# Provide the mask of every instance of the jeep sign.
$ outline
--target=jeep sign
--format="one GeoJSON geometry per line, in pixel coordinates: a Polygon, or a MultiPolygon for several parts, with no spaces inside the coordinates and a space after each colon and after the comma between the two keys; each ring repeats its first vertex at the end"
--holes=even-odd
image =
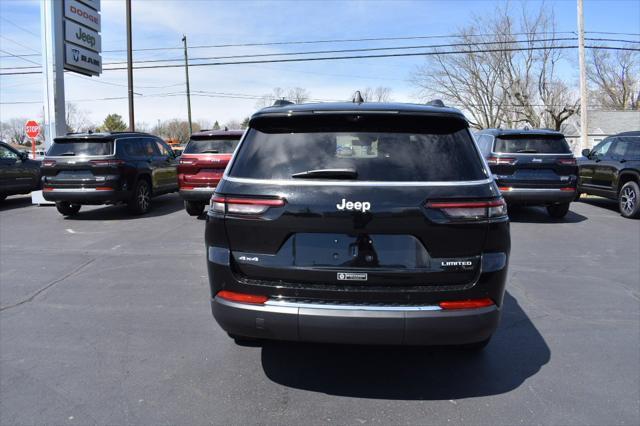
{"type": "Polygon", "coordinates": [[[69,20],[65,20],[65,41],[76,44],[96,52],[101,52],[101,36],[96,32],[79,24],[69,20]]]}
{"type": "Polygon", "coordinates": [[[73,20],[96,31],[100,31],[101,18],[99,13],[95,10],[75,0],[64,0],[64,17],[73,20]]]}
{"type": "Polygon", "coordinates": [[[72,44],[65,43],[65,67],[87,75],[99,75],[102,70],[102,64],[100,55],[97,53],[72,44]]]}

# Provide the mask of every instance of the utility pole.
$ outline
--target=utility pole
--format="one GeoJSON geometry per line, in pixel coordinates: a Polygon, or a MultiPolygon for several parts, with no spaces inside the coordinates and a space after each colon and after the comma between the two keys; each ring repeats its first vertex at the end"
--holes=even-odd
{"type": "Polygon", "coordinates": [[[191,108],[190,95],[190,87],[189,78],[188,61],[187,40],[186,35],[183,34],[183,38],[182,39],[184,47],[185,68],[186,80],[186,91],[187,99],[188,119],[190,134],[193,133],[192,124],[191,108]]]}
{"type": "Polygon", "coordinates": [[[126,14],[127,36],[127,64],[128,86],[129,123],[129,131],[135,131],[134,106],[134,102],[133,98],[134,94],[133,87],[132,50],[132,33],[131,10],[131,0],[126,0],[126,14]]]}
{"type": "Polygon", "coordinates": [[[579,152],[588,147],[588,93],[586,73],[585,45],[584,30],[583,0],[577,0],[578,37],[579,41],[579,60],[580,82],[580,96],[581,102],[580,106],[581,112],[581,135],[579,148],[579,152]]]}

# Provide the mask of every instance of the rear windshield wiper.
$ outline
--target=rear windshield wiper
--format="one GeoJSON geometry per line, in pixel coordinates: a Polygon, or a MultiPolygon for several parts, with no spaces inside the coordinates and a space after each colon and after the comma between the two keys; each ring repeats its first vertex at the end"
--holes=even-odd
{"type": "Polygon", "coordinates": [[[75,152],[69,152],[71,151],[59,154],[59,156],[75,156],[75,152]]]}
{"type": "Polygon", "coordinates": [[[519,153],[537,153],[539,152],[535,149],[522,149],[515,152],[519,153]]]}
{"type": "Polygon", "coordinates": [[[357,179],[358,175],[356,169],[343,168],[345,169],[322,169],[312,170],[296,173],[291,176],[293,178],[313,178],[336,179],[357,179]]]}
{"type": "Polygon", "coordinates": [[[209,149],[201,151],[201,153],[219,153],[219,150],[212,149],[209,149]]]}

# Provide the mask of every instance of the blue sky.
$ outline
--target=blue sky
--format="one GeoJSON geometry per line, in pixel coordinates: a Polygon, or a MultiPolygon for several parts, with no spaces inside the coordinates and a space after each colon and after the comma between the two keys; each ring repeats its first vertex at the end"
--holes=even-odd
{"type": "MultiPolygon", "coordinates": [[[[133,0],[134,48],[180,47],[182,34],[186,33],[190,45],[381,37],[446,35],[472,23],[479,17],[488,16],[504,1],[486,0],[461,1],[232,1],[133,0]]],[[[394,101],[416,101],[416,91],[409,81],[411,74],[424,60],[419,57],[277,64],[237,65],[191,68],[191,88],[193,92],[217,92],[258,95],[270,92],[273,87],[304,87],[317,99],[347,99],[355,89],[382,85],[391,88],[394,101]]],[[[135,71],[136,99],[136,120],[152,125],[159,119],[186,118],[186,101],[184,96],[161,96],[183,91],[184,73],[182,68],[135,71]]],[[[0,67],[33,65],[23,60],[10,57],[5,54],[37,54],[40,50],[40,1],[0,0],[0,67]]],[[[98,124],[111,111],[127,116],[127,99],[103,100],[99,98],[126,97],[126,72],[108,71],[98,78],[85,78],[66,73],[66,97],[98,124]]],[[[603,31],[640,33],[640,0],[585,0],[585,23],[587,31],[603,31]]],[[[16,117],[39,117],[40,103],[12,104],[12,102],[42,101],[40,75],[0,76],[0,120],[16,117]]],[[[445,40],[402,40],[401,41],[205,49],[191,49],[191,58],[243,54],[268,53],[428,44],[445,40]]],[[[255,100],[193,96],[192,101],[193,119],[225,121],[244,118],[255,110],[255,100]]],[[[102,0],[102,50],[117,50],[126,48],[124,0],[102,0]]],[[[555,11],[559,31],[576,31],[576,0],[548,1],[543,4],[555,11]]],[[[135,52],[135,60],[181,58],[181,50],[135,52]]],[[[126,60],[124,52],[103,54],[104,63],[126,60]]],[[[567,65],[564,71],[569,78],[577,79],[574,66],[567,65]]],[[[529,0],[526,7],[538,8],[542,2],[529,0]]],[[[509,3],[516,10],[520,8],[521,1],[513,0],[509,3]]],[[[26,58],[39,63],[38,55],[26,58]]]]}

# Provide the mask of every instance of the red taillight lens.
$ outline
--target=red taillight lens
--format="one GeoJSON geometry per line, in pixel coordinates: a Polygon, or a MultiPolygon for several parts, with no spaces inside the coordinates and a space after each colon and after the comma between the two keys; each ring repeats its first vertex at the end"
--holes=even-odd
{"type": "Polygon", "coordinates": [[[254,295],[234,292],[226,290],[221,291],[217,293],[218,298],[219,297],[226,300],[235,302],[251,304],[264,304],[268,300],[268,296],[258,295],[254,295]]]}
{"type": "Polygon", "coordinates": [[[485,219],[490,218],[503,217],[507,215],[507,207],[505,202],[502,198],[486,201],[472,201],[450,202],[428,202],[426,206],[428,208],[441,210],[448,216],[455,219],[485,219]]]}
{"type": "Polygon", "coordinates": [[[487,159],[487,163],[490,165],[513,165],[517,162],[517,158],[507,157],[498,157],[492,156],[487,159]]]}
{"type": "Polygon", "coordinates": [[[215,212],[222,213],[242,215],[257,215],[265,212],[272,207],[280,207],[285,205],[285,201],[282,199],[270,199],[248,198],[234,198],[218,196],[214,195],[211,199],[210,204],[211,209],[215,212]]]}
{"type": "Polygon", "coordinates": [[[577,163],[575,158],[562,158],[557,160],[557,164],[562,165],[576,165],[577,163]]]}
{"type": "Polygon", "coordinates": [[[52,167],[56,165],[56,161],[54,160],[43,160],[41,164],[42,167],[52,167]]]}
{"type": "Polygon", "coordinates": [[[118,166],[124,164],[124,160],[119,160],[109,159],[107,160],[92,160],[91,159],[90,164],[95,167],[113,167],[118,166]]]}
{"type": "Polygon", "coordinates": [[[473,299],[454,301],[448,301],[440,302],[439,305],[443,310],[470,309],[473,309],[491,306],[495,303],[489,298],[483,298],[481,299],[473,299]]]}
{"type": "Polygon", "coordinates": [[[570,187],[563,187],[565,188],[560,188],[561,191],[571,192],[576,190],[576,188],[570,187]]]}

